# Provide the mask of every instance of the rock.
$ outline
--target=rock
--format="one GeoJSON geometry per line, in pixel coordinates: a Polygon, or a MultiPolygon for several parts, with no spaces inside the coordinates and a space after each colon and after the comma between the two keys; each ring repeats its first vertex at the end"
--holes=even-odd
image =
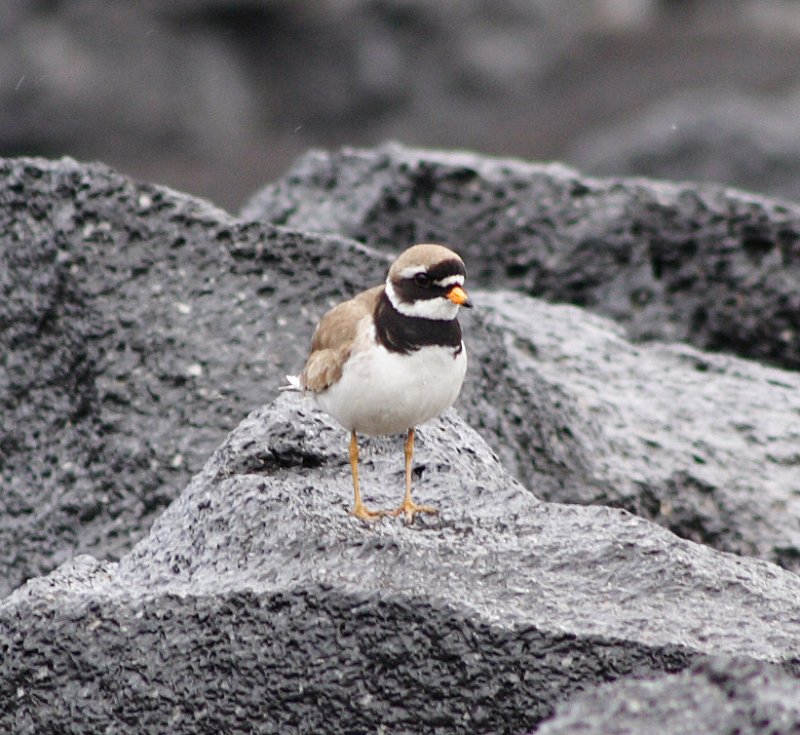
{"type": "Polygon", "coordinates": [[[478,156],[416,150],[390,145],[374,150],[344,149],[335,153],[312,152],[302,158],[284,178],[255,195],[243,210],[243,217],[352,237],[378,248],[396,251],[398,242],[436,241],[453,243],[466,258],[471,279],[485,286],[520,289],[536,297],[577,304],[610,316],[625,326],[631,338],[687,341],[704,349],[728,352],[795,369],[800,367],[800,208],[723,188],[622,179],[595,180],[558,165],[538,165],[478,156]]]}
{"type": "MultiPolygon", "coordinates": [[[[575,142],[606,126],[622,126],[642,110],[685,89],[724,84],[767,105],[786,96],[796,86],[800,36],[796,3],[758,0],[675,2],[660,0],[495,0],[491,3],[430,0],[359,0],[294,3],[277,0],[146,0],[133,6],[124,0],[72,0],[68,2],[6,2],[0,34],[0,149],[7,155],[76,156],[86,160],[102,160],[142,180],[157,181],[207,197],[225,208],[236,208],[258,186],[279,176],[296,156],[313,146],[370,145],[386,139],[412,140],[424,146],[465,148],[549,160],[564,160],[575,142]]],[[[774,176],[779,183],[788,175],[783,164],[774,176]]]]}
{"type": "MultiPolygon", "coordinates": [[[[334,302],[382,279],[390,258],[343,237],[309,232],[348,210],[344,181],[348,179],[365,205],[386,182],[364,175],[368,153],[353,155],[352,171],[342,155],[340,181],[329,200],[312,190],[303,231],[237,220],[205,202],[123,177],[104,166],[26,159],[0,163],[0,350],[4,358],[0,371],[0,595],[82,552],[113,562],[131,548],[244,414],[274,397],[286,373],[300,370],[315,321],[334,302]]],[[[542,500],[617,505],[655,520],[687,538],[798,568],[797,528],[792,525],[797,499],[797,375],[683,348],[633,347],[609,323],[575,309],[554,308],[512,292],[495,296],[474,292],[481,307],[463,318],[470,357],[469,376],[457,408],[491,445],[510,472],[542,500]],[[692,397],[679,406],[675,394],[692,397]]],[[[518,286],[519,278],[488,273],[489,259],[467,242],[470,281],[518,286]]],[[[542,184],[535,166],[527,184],[524,164],[510,164],[520,187],[542,184]]],[[[286,203],[285,187],[300,187],[287,179],[275,189],[276,209],[286,203]]],[[[769,301],[776,291],[766,290],[749,292],[748,299],[769,301]]],[[[495,161],[472,157],[473,163],[494,171],[495,161]]],[[[429,167],[441,166],[446,156],[431,153],[429,167]]],[[[447,205],[459,209],[465,190],[447,205]]],[[[792,271],[785,270],[782,284],[792,284],[792,271]]],[[[496,186],[513,192],[502,176],[496,186]]],[[[726,226],[738,227],[735,213],[726,226]]]]}
{"type": "MultiPolygon", "coordinates": [[[[502,337],[502,347],[484,351],[485,341],[478,337],[478,360],[489,353],[505,364],[493,373],[498,383],[517,392],[494,409],[505,414],[497,450],[515,453],[506,463],[541,499],[622,507],[665,526],[678,535],[723,550],[771,560],[796,572],[800,571],[800,375],[734,357],[703,352],[682,344],[631,345],[617,325],[572,306],[549,304],[509,292],[481,293],[474,298],[485,330],[502,337]]],[[[490,410],[479,397],[493,394],[485,379],[468,382],[464,413],[472,425],[479,426],[490,410]]]]}
{"type": "MultiPolygon", "coordinates": [[[[477,434],[451,411],[420,430],[415,483],[416,498],[439,505],[442,515],[406,525],[397,518],[366,525],[345,513],[352,497],[344,431],[299,396],[283,395],[273,404],[255,411],[229,436],[177,500],[159,516],[149,535],[115,566],[78,558],[47,580],[37,580],[0,602],[0,692],[0,724],[8,732],[35,732],[61,722],[72,731],[215,732],[518,732],[530,731],[565,698],[613,679],[679,671],[701,656],[726,654],[800,670],[800,578],[769,563],[721,553],[685,540],[619,509],[540,503],[508,475],[477,434]]],[[[398,440],[371,441],[364,451],[364,493],[378,507],[397,503],[402,495],[402,450],[398,440]]]]}
{"type": "Polygon", "coordinates": [[[536,735],[573,735],[577,733],[588,735],[631,735],[703,733],[709,735],[722,735],[733,732],[743,735],[787,735],[800,731],[800,682],[773,666],[748,659],[701,659],[687,671],[680,674],[660,677],[650,680],[627,680],[599,687],[557,707],[556,715],[536,730],[536,735]]]}
{"type": "MultiPolygon", "coordinates": [[[[308,154],[283,180],[257,193],[242,215],[276,223],[357,237],[383,249],[399,241],[450,241],[466,256],[470,279],[495,288],[513,286],[555,300],[572,300],[615,317],[635,338],[685,339],[704,345],[754,357],[770,353],[783,365],[797,366],[800,318],[800,260],[796,255],[800,210],[733,192],[633,180],[597,181],[559,166],[540,166],[477,156],[416,151],[392,145],[379,150],[308,154]],[[750,239],[758,226],[764,235],[762,255],[754,258],[750,239]],[[797,302],[799,309],[790,315],[785,306],[797,302]]],[[[467,317],[474,365],[461,406],[470,424],[483,432],[508,468],[541,498],[563,502],[612,504],[657,521],[681,535],[729,551],[771,559],[791,569],[800,569],[798,421],[797,374],[677,346],[634,347],[611,325],[574,310],[550,308],[520,295],[481,296],[477,315],[467,317]]]]}
{"type": "Polygon", "coordinates": [[[236,221],[212,205],[156,186],[136,183],[101,165],[83,165],[70,160],[11,159],[0,162],[0,384],[0,595],[6,594],[29,577],[45,573],[78,551],[113,560],[135,543],[242,416],[274,395],[285,374],[301,366],[307,343],[315,318],[339,298],[382,276],[387,261],[350,241],[276,230],[236,221]]]}
{"type": "MultiPolygon", "coordinates": [[[[760,264],[731,245],[755,219],[790,242],[796,210],[734,193],[633,181],[598,182],[561,168],[390,148],[309,158],[255,203],[273,222],[234,219],[206,202],[125,178],[104,166],[28,159],[0,161],[0,448],[2,593],[29,581],[0,602],[0,731],[37,733],[60,723],[75,733],[134,729],[138,732],[527,732],[573,696],[619,678],[651,678],[667,705],[695,684],[697,711],[710,712],[719,688],[703,668],[669,679],[701,659],[716,671],[731,671],[729,713],[761,701],[771,714],[793,695],[793,681],[769,667],[800,673],[800,578],[754,555],[797,570],[800,380],[795,372],[676,343],[634,344],[638,310],[617,314],[625,328],[576,306],[550,304],[526,294],[567,266],[582,242],[588,257],[569,266],[601,312],[611,310],[601,275],[623,296],[629,266],[595,268],[585,240],[594,228],[613,233],[612,200],[623,230],[648,199],[667,240],[695,228],[700,260],[714,247],[714,231],[735,233],[714,263],[751,289],[766,350],[770,314],[795,282],[794,246],[784,248],[782,273],[766,249],[760,264]],[[297,395],[275,395],[285,373],[300,369],[315,320],[335,301],[383,278],[389,256],[334,232],[392,231],[390,192],[409,178],[415,182],[404,207],[413,221],[428,205],[457,236],[459,212],[487,237],[453,243],[467,255],[470,280],[497,290],[469,289],[479,307],[463,317],[471,367],[458,409],[419,429],[414,497],[441,507],[441,515],[406,526],[397,518],[367,526],[347,515],[352,499],[345,432],[297,395]],[[476,246],[501,242],[514,206],[537,208],[539,231],[552,211],[554,227],[549,260],[541,258],[541,238],[523,236],[510,252],[532,254],[525,269],[508,268],[509,250],[476,246]],[[227,436],[243,414],[265,403],[227,436]],[[703,211],[708,233],[691,218],[703,211]],[[507,206],[488,205],[501,190],[507,206]]],[[[377,508],[399,504],[404,489],[400,440],[367,441],[362,452],[363,494],[377,508]]],[[[665,271],[671,291],[648,317],[669,338],[681,324],[680,281],[665,271]]],[[[416,226],[367,240],[382,249],[422,234],[416,226]]],[[[557,717],[585,711],[578,698],[557,717]]],[[[687,299],[708,298],[690,281],[687,299]]],[[[791,365],[790,349],[773,361],[791,365]]]]}

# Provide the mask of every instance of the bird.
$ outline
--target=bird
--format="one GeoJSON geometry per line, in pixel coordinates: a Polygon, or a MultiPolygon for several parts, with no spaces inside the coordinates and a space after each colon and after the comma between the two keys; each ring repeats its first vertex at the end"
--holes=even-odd
{"type": "Polygon", "coordinates": [[[417,513],[436,514],[438,509],[413,502],[411,484],[415,428],[451,406],[459,394],[466,374],[467,355],[458,318],[459,307],[473,307],[464,285],[466,274],[464,261],[452,250],[440,244],[423,243],[404,250],[389,267],[384,283],[362,292],[328,310],[315,327],[307,360],[299,376],[287,376],[288,388],[311,394],[319,407],[333,417],[350,435],[349,452],[354,494],[353,515],[368,522],[385,516],[403,516],[409,524],[417,513]],[[401,506],[391,510],[370,511],[362,501],[359,480],[359,436],[405,435],[405,492],[401,506]]]}

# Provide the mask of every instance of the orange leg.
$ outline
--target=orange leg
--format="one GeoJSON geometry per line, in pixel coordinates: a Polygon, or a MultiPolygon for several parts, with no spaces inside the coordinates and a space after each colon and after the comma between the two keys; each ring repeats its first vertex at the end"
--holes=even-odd
{"type": "Polygon", "coordinates": [[[438,514],[438,510],[430,506],[418,505],[412,500],[411,489],[412,467],[415,431],[412,427],[408,432],[407,438],[405,444],[405,493],[402,505],[393,512],[393,516],[404,514],[406,522],[411,523],[415,514],[420,512],[434,514],[438,514]]]}
{"type": "Polygon", "coordinates": [[[352,431],[350,440],[349,453],[354,489],[354,507],[352,511],[353,515],[364,520],[374,520],[386,514],[382,511],[375,512],[366,508],[362,502],[360,492],[358,469],[358,445],[356,432],[352,431]]]}

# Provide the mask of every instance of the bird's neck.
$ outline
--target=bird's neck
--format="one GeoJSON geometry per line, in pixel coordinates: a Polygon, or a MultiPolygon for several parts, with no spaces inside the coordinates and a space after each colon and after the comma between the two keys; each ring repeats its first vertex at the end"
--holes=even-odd
{"type": "Polygon", "coordinates": [[[405,354],[416,351],[425,346],[439,346],[452,348],[455,355],[462,350],[462,335],[459,323],[456,318],[445,320],[406,315],[397,310],[384,290],[378,301],[374,313],[374,318],[377,341],[389,351],[405,354]]]}

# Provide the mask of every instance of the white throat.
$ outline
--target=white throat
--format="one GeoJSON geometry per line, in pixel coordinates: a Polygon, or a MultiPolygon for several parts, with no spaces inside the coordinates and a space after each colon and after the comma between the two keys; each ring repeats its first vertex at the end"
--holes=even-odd
{"type": "Polygon", "coordinates": [[[445,297],[421,300],[411,303],[402,302],[394,289],[390,279],[387,277],[385,285],[385,292],[390,302],[398,312],[406,316],[445,321],[450,321],[457,317],[459,306],[445,297]]]}

